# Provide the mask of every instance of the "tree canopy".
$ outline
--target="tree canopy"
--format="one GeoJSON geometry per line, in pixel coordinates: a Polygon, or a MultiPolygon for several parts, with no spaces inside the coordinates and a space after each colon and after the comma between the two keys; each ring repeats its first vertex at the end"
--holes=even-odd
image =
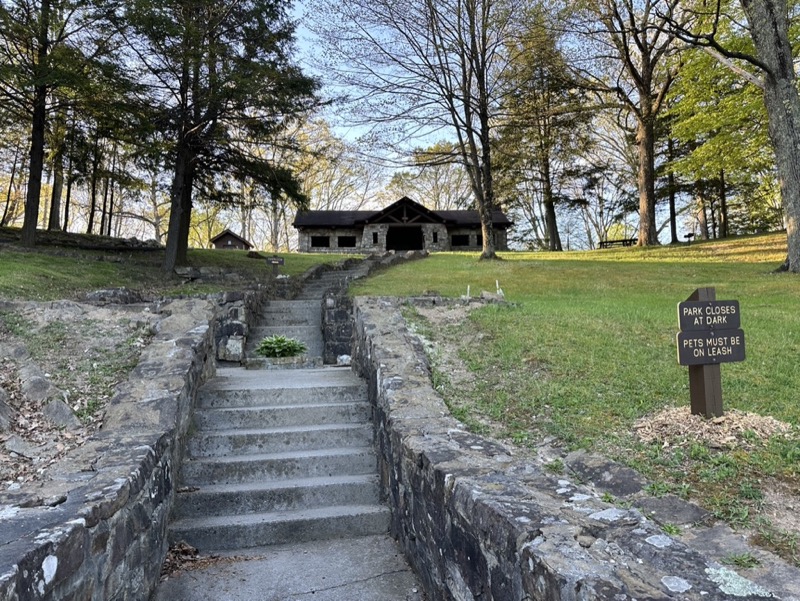
{"type": "Polygon", "coordinates": [[[781,0],[609,0],[545,3],[540,0],[339,0],[309,0],[303,23],[318,36],[302,50],[315,56],[319,82],[299,68],[290,0],[185,0],[113,2],[106,0],[0,0],[0,218],[3,224],[22,225],[23,243],[34,244],[37,227],[154,238],[166,243],[165,270],[185,262],[188,244],[200,245],[232,223],[271,248],[290,247],[293,213],[305,207],[340,209],[375,208],[406,194],[431,207],[475,208],[482,217],[483,258],[495,256],[490,211],[502,207],[516,223],[515,245],[553,251],[564,249],[562,228],[567,228],[572,248],[591,248],[610,236],[637,236],[641,245],[680,241],[680,234],[714,237],[786,228],[789,242],[787,268],[800,272],[800,138],[795,126],[800,117],[793,58],[797,51],[787,4],[781,0]],[[353,128],[340,134],[333,119],[353,128]]]}

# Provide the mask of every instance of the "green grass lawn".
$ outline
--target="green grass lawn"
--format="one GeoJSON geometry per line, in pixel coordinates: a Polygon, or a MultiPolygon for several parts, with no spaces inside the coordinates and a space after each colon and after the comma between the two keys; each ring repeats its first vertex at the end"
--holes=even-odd
{"type": "MultiPolygon", "coordinates": [[[[9,299],[49,300],[77,297],[89,291],[105,288],[125,287],[159,295],[173,296],[179,294],[210,293],[223,289],[220,284],[185,283],[179,278],[167,278],[161,270],[163,251],[90,251],[75,249],[62,250],[46,247],[36,252],[22,252],[6,249],[0,250],[0,298],[9,299]]],[[[263,259],[248,258],[246,251],[226,250],[189,249],[188,257],[190,266],[223,268],[254,279],[271,277],[272,267],[263,259]]],[[[285,261],[285,265],[280,267],[280,273],[292,276],[303,273],[315,264],[340,261],[349,257],[344,255],[278,253],[285,261]]],[[[260,253],[265,257],[269,253],[260,253]]]]}
{"type": "MultiPolygon", "coordinates": [[[[658,490],[714,500],[711,509],[721,517],[751,525],[759,507],[759,491],[775,478],[800,493],[800,447],[796,441],[766,441],[746,451],[740,448],[689,452],[690,445],[667,450],[638,442],[631,433],[635,421],[669,407],[689,404],[688,369],[677,364],[675,336],[678,330],[677,304],[699,287],[715,286],[718,299],[739,299],[746,342],[747,361],[722,365],[723,406],[774,417],[797,427],[800,423],[800,276],[772,273],[785,257],[785,236],[773,235],[661,248],[631,248],[575,253],[504,253],[501,261],[478,262],[476,254],[443,253],[378,274],[354,287],[352,294],[405,296],[436,292],[451,297],[494,290],[497,280],[511,305],[489,306],[471,313],[468,323],[443,329],[427,328],[434,341],[458,344],[460,357],[476,376],[470,392],[442,388],[454,414],[478,431],[488,421],[496,425],[500,434],[521,444],[533,443],[550,434],[570,448],[588,448],[633,465],[659,484],[658,490]],[[714,466],[725,456],[725,471],[714,466]],[[749,483],[744,494],[739,489],[742,481],[749,483]]],[[[436,376],[446,384],[446,372],[436,376]]]]}

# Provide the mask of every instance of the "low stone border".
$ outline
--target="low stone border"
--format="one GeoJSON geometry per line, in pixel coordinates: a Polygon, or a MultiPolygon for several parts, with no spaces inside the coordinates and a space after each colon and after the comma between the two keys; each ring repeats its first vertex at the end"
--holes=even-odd
{"type": "Polygon", "coordinates": [[[174,495],[174,478],[182,452],[195,392],[202,381],[214,372],[214,339],[211,323],[216,305],[206,300],[175,300],[160,307],[165,317],[156,323],[156,333],[127,382],[121,385],[107,408],[103,429],[82,447],[52,468],[67,490],[65,501],[53,507],[24,508],[0,505],[0,601],[68,600],[85,601],[147,600],[158,581],[161,565],[166,553],[166,529],[174,495]]]}
{"type": "MultiPolygon", "coordinates": [[[[713,561],[678,538],[668,536],[637,510],[605,503],[593,487],[578,484],[570,477],[548,474],[537,460],[516,456],[514,451],[496,442],[466,432],[430,385],[429,368],[419,340],[409,334],[396,299],[355,299],[354,366],[368,381],[370,398],[374,408],[382,487],[392,511],[391,529],[420,578],[431,600],[486,601],[497,600],[623,600],[668,599],[718,601],[737,599],[796,598],[790,590],[800,582],[798,571],[784,564],[757,584],[713,561]]],[[[603,470],[604,478],[625,478],[625,470],[603,470]]],[[[588,472],[591,462],[583,458],[588,472]]]]}

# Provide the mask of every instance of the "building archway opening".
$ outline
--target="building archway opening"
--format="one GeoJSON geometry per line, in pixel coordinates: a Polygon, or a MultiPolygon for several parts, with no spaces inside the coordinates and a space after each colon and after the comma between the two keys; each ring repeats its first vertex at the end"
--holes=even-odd
{"type": "Polygon", "coordinates": [[[421,226],[393,226],[388,228],[386,239],[386,250],[403,251],[424,250],[424,238],[421,226]]]}

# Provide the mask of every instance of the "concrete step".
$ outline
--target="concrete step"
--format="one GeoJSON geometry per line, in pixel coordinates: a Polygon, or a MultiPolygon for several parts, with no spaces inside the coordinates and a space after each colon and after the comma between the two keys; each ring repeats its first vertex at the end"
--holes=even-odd
{"type": "Polygon", "coordinates": [[[293,426],[354,423],[363,423],[371,420],[371,405],[365,402],[351,402],[349,403],[315,403],[262,407],[223,408],[196,410],[194,414],[194,425],[199,430],[221,430],[237,428],[251,428],[255,425],[271,428],[293,426]]]}
{"type": "Polygon", "coordinates": [[[294,369],[307,369],[323,367],[324,363],[322,356],[313,356],[303,355],[288,359],[284,358],[270,358],[258,356],[252,357],[247,357],[242,361],[242,365],[249,370],[271,370],[294,369]]]}
{"type": "Polygon", "coordinates": [[[321,302],[318,300],[295,300],[276,300],[270,301],[262,307],[262,312],[272,314],[298,314],[302,313],[313,314],[321,314],[321,302]]]}
{"type": "Polygon", "coordinates": [[[260,314],[258,323],[255,327],[268,326],[314,325],[321,325],[322,317],[322,313],[319,299],[314,301],[297,301],[295,306],[285,306],[275,307],[269,306],[263,309],[260,314]]]}
{"type": "Polygon", "coordinates": [[[355,376],[349,368],[321,368],[301,370],[279,370],[264,372],[237,367],[218,369],[216,377],[201,388],[198,392],[196,403],[197,408],[273,406],[328,402],[335,403],[363,401],[367,397],[366,384],[355,376]]]}
{"type": "Polygon", "coordinates": [[[284,329],[299,326],[313,326],[319,328],[322,322],[322,318],[318,311],[316,314],[298,313],[286,313],[282,312],[278,313],[262,312],[259,321],[251,330],[249,336],[253,337],[256,330],[266,327],[279,327],[284,329]]]}
{"type": "Polygon", "coordinates": [[[204,485],[195,490],[178,493],[172,518],[179,519],[257,513],[267,510],[271,512],[317,508],[326,506],[361,505],[374,505],[379,503],[379,488],[377,476],[373,474],[307,478],[292,480],[226,485],[204,485]]]}
{"type": "Polygon", "coordinates": [[[280,544],[387,533],[389,524],[389,509],[381,505],[346,505],[285,512],[274,512],[227,516],[218,516],[178,520],[172,523],[169,534],[170,542],[184,541],[202,551],[238,549],[280,544]]]}
{"type": "Polygon", "coordinates": [[[374,474],[376,470],[377,460],[372,447],[340,447],[324,449],[266,454],[236,455],[224,457],[190,459],[183,462],[181,468],[180,481],[187,486],[243,483],[282,479],[295,479],[309,477],[374,474]]]}
{"type": "Polygon", "coordinates": [[[249,339],[257,345],[263,338],[275,335],[280,335],[289,338],[293,338],[302,341],[313,340],[317,338],[321,339],[322,335],[321,328],[317,325],[274,325],[272,326],[256,326],[250,330],[249,339]]]}
{"type": "Polygon", "coordinates": [[[241,429],[219,430],[198,432],[189,439],[187,449],[189,456],[193,458],[204,457],[216,457],[235,454],[237,455],[320,449],[333,447],[364,446],[370,445],[373,440],[372,426],[368,424],[334,424],[330,425],[260,429],[241,429]]]}

